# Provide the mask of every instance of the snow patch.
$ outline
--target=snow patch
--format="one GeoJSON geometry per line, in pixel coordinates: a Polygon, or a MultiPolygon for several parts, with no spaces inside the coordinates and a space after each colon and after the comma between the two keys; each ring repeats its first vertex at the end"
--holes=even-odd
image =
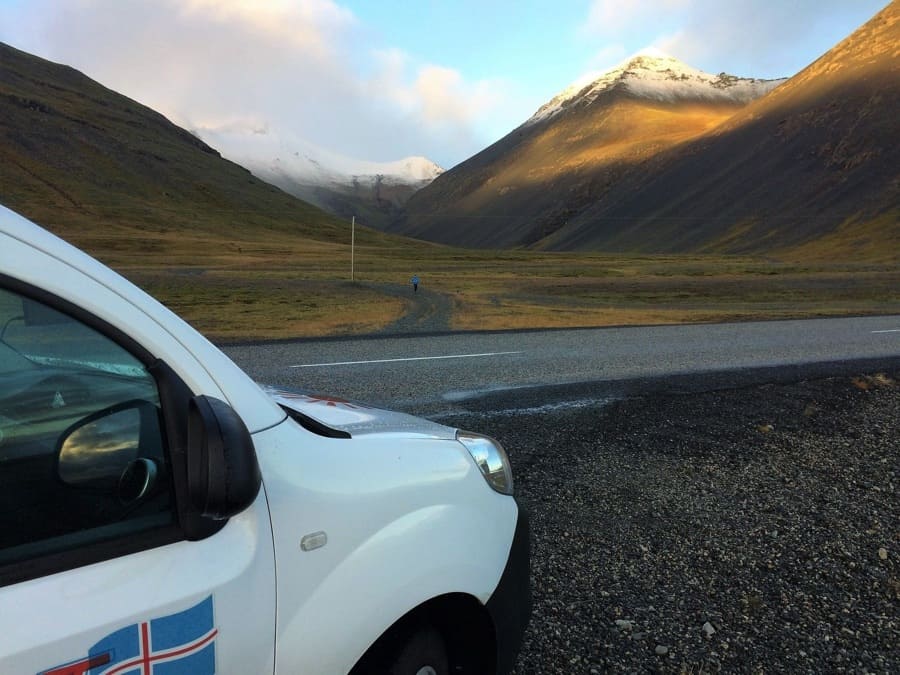
{"type": "Polygon", "coordinates": [[[213,127],[196,125],[192,132],[228,159],[243,166],[261,178],[286,177],[297,183],[326,186],[335,184],[348,185],[353,183],[374,184],[377,180],[384,183],[416,185],[426,184],[444,172],[441,167],[424,157],[414,156],[390,162],[377,162],[351,158],[325,149],[292,134],[273,131],[267,125],[247,122],[237,122],[213,127]]]}
{"type": "Polygon", "coordinates": [[[588,74],[577,80],[540,108],[524,125],[530,125],[550,118],[572,106],[589,104],[605,91],[620,87],[641,98],[666,102],[685,100],[718,101],[742,104],[763,96],[788,78],[769,80],[739,77],[723,73],[713,75],[692,67],[653,48],[639,53],[627,59],[608,71],[588,74]]]}

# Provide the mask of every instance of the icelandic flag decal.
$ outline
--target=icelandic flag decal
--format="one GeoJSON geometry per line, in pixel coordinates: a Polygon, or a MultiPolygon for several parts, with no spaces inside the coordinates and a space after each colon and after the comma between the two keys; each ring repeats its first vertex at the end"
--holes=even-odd
{"type": "Polygon", "coordinates": [[[215,671],[215,640],[218,632],[214,625],[212,595],[193,607],[181,612],[127,626],[103,638],[88,650],[88,657],[44,671],[37,675],[213,675],[215,671]]]}

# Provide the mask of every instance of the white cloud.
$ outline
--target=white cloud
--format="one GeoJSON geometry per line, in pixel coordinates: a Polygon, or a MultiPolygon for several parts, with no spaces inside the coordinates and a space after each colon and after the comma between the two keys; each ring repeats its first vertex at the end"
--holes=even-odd
{"type": "Polygon", "coordinates": [[[655,46],[696,67],[715,72],[722,70],[745,76],[777,77],[794,74],[849,34],[851,30],[871,17],[885,0],[857,0],[851,4],[844,0],[793,0],[789,3],[770,0],[596,0],[591,3],[580,35],[624,46],[629,54],[648,46],[655,46]]]}
{"type": "Polygon", "coordinates": [[[588,11],[588,17],[583,27],[584,32],[606,35],[638,22],[643,23],[656,21],[675,11],[686,9],[690,4],[690,0],[593,0],[588,11]]]}
{"type": "Polygon", "coordinates": [[[499,101],[492,83],[467,81],[459,71],[441,65],[419,62],[401,50],[372,44],[354,14],[331,0],[70,0],[39,0],[22,4],[17,14],[0,25],[0,39],[52,60],[72,65],[105,85],[149,105],[184,126],[214,128],[221,125],[270,126],[348,156],[387,162],[408,155],[426,155],[444,165],[452,164],[481,149],[489,139],[479,138],[478,124],[499,101]],[[17,25],[15,32],[3,27],[17,25]]]}
{"type": "Polygon", "coordinates": [[[630,55],[630,52],[626,49],[624,45],[618,43],[605,46],[593,55],[588,65],[591,70],[596,70],[603,71],[613,67],[630,55]]]}
{"type": "Polygon", "coordinates": [[[256,0],[184,0],[172,8],[184,15],[194,17],[203,24],[240,25],[249,33],[270,39],[283,46],[292,45],[323,55],[329,54],[330,39],[338,36],[346,29],[355,25],[356,21],[353,13],[329,0],[305,0],[301,2],[292,2],[288,0],[270,0],[263,2],[256,0]]]}
{"type": "MultiPolygon", "coordinates": [[[[470,14],[457,24],[421,27],[423,33],[455,38],[441,55],[426,61],[385,41],[336,0],[0,0],[0,39],[32,53],[73,66],[110,87],[155,108],[184,126],[241,125],[294,135],[346,156],[386,162],[410,155],[425,155],[447,167],[478,151],[508,131],[556,93],[550,85],[572,72],[553,73],[554,68],[597,70],[610,67],[640,49],[653,45],[701,69],[747,76],[774,77],[795,73],[872,15],[886,0],[728,0],[594,0],[586,8],[578,29],[571,20],[560,27],[547,3],[539,13],[547,19],[540,32],[578,46],[578,56],[535,41],[515,10],[504,16],[504,23],[484,32],[495,40],[472,37],[470,14]],[[520,69],[497,78],[472,80],[464,68],[496,68],[500,52],[532,56],[503,67],[520,69]],[[445,59],[461,58],[466,67],[445,59]]],[[[410,20],[426,20],[431,3],[407,14],[410,20]]],[[[470,4],[446,2],[464,12],[470,4]]]]}
{"type": "Polygon", "coordinates": [[[412,59],[406,52],[397,48],[372,51],[373,62],[375,67],[374,75],[365,81],[366,94],[373,101],[386,101],[404,113],[409,114],[416,108],[415,94],[408,85],[409,77],[408,73],[412,65],[412,59]]]}
{"type": "Polygon", "coordinates": [[[490,83],[482,82],[471,84],[465,81],[458,71],[450,68],[430,65],[420,68],[415,83],[415,89],[422,104],[423,117],[428,122],[434,124],[446,124],[451,123],[470,124],[480,115],[491,109],[496,101],[495,91],[490,83]]]}

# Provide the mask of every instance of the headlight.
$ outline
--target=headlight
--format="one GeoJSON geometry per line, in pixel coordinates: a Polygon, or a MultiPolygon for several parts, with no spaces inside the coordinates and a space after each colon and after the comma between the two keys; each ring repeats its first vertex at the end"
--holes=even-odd
{"type": "Polygon", "coordinates": [[[480,469],[489,485],[495,490],[503,494],[513,495],[513,480],[511,468],[508,457],[500,444],[496,441],[486,436],[469,432],[457,431],[457,440],[466,447],[480,469]]]}

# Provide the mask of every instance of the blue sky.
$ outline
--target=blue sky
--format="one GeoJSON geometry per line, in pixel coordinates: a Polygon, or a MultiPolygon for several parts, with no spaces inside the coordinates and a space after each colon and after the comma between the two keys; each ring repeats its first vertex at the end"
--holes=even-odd
{"type": "Polygon", "coordinates": [[[291,134],[332,151],[360,159],[386,161],[422,154],[447,168],[473,155],[527,119],[538,107],[585,73],[606,69],[645,47],[656,47],[702,70],[766,78],[794,75],[884,7],[885,0],[496,0],[111,0],[0,0],[0,40],[48,59],[72,65],[107,86],[155,108],[186,128],[235,128],[291,134]]]}

